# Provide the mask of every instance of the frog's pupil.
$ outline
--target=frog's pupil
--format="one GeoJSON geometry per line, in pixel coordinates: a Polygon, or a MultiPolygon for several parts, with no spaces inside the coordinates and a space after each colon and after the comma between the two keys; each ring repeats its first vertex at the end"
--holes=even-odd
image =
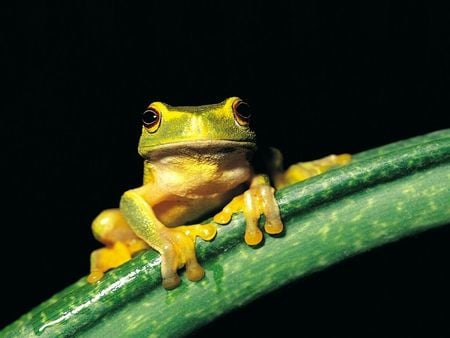
{"type": "Polygon", "coordinates": [[[241,102],[237,105],[236,109],[236,113],[242,118],[245,119],[249,119],[251,116],[251,112],[250,107],[247,103],[243,102],[241,102]]]}
{"type": "Polygon", "coordinates": [[[150,126],[154,124],[158,121],[159,117],[159,114],[155,111],[151,109],[147,109],[143,114],[142,119],[144,125],[146,126],[150,126]]]}

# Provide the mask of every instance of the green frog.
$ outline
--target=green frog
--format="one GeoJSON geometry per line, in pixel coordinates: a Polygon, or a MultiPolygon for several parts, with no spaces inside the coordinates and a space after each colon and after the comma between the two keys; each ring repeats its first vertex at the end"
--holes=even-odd
{"type": "Polygon", "coordinates": [[[272,235],[282,233],[283,224],[274,194],[276,188],[306,179],[336,166],[348,163],[352,157],[348,154],[332,155],[315,161],[295,164],[283,172],[281,154],[273,148],[272,155],[271,176],[273,187],[267,174],[256,172],[252,164],[252,157],[256,150],[256,134],[251,125],[252,111],[248,103],[235,96],[217,104],[187,107],[175,107],[159,102],[151,103],[142,115],[142,131],[137,152],[144,158],[143,185],[127,191],[122,195],[119,208],[104,210],[92,222],[93,235],[106,246],[91,253],[91,271],[87,281],[94,283],[102,278],[105,272],[130,260],[135,253],[151,247],[161,255],[162,284],[167,289],[175,288],[180,282],[178,270],[185,266],[187,279],[198,282],[206,274],[196,258],[195,245],[196,236],[206,240],[213,240],[217,231],[217,224],[228,224],[235,213],[243,212],[246,221],[245,242],[250,245],[257,245],[263,240],[263,233],[258,224],[262,214],[265,218],[264,231],[272,235]],[[222,210],[213,217],[214,223],[204,224],[191,223],[218,210],[222,210]]]}

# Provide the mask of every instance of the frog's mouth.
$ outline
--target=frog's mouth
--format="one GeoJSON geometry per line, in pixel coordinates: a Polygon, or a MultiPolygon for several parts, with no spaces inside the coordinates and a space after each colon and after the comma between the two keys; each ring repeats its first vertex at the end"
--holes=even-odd
{"type": "Polygon", "coordinates": [[[145,159],[176,155],[195,156],[202,156],[200,155],[210,156],[215,154],[222,155],[237,152],[252,152],[256,150],[256,144],[253,142],[225,140],[196,140],[192,141],[173,142],[141,149],[141,154],[145,159]]]}

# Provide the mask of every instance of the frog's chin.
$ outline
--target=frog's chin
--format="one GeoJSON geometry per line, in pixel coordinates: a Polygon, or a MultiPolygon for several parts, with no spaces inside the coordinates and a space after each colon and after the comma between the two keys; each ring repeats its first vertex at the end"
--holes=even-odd
{"type": "Polygon", "coordinates": [[[199,156],[203,155],[224,154],[236,152],[252,152],[256,150],[256,146],[255,142],[226,140],[196,140],[190,141],[173,142],[159,145],[142,149],[141,150],[141,156],[148,159],[159,157],[178,155],[185,155],[187,156],[192,155],[199,156]]]}

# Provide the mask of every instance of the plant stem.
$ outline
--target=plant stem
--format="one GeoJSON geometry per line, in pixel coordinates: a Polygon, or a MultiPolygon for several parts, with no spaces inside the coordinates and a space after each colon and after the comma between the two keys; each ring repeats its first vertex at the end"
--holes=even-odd
{"type": "Polygon", "coordinates": [[[181,286],[171,291],[161,288],[160,259],[153,251],[145,252],[123,266],[112,271],[97,285],[89,285],[83,279],[57,294],[0,332],[0,336],[25,336],[58,337],[76,334],[88,337],[105,336],[120,332],[120,336],[145,336],[172,337],[186,334],[216,317],[294,280],[364,251],[424,230],[448,223],[450,219],[450,129],[399,142],[357,154],[351,164],[278,191],[277,196],[286,229],[285,234],[278,238],[266,236],[264,245],[256,249],[248,247],[243,243],[244,221],[241,214],[235,215],[229,226],[220,226],[216,239],[211,242],[199,241],[197,245],[198,256],[207,272],[205,279],[195,284],[184,280],[181,286]]]}

